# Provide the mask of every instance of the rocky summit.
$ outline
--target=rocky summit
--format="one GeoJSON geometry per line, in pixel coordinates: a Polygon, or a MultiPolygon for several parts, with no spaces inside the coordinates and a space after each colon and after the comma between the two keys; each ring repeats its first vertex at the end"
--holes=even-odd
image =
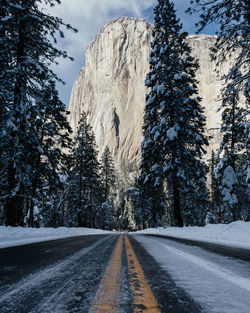
{"type": "MultiPolygon", "coordinates": [[[[86,111],[88,121],[93,128],[100,154],[102,153],[107,144],[110,148],[117,167],[128,166],[138,162],[140,157],[140,145],[142,138],[142,127],[145,103],[145,96],[147,92],[144,82],[149,69],[149,59],[151,35],[153,26],[144,20],[124,17],[114,20],[103,27],[92,43],[88,46],[86,54],[86,64],[80,71],[74,83],[69,106],[70,115],[69,120],[71,127],[76,131],[81,112],[86,111]]],[[[223,83],[220,79],[229,67],[229,63],[224,63],[220,68],[216,68],[215,61],[210,60],[210,47],[215,43],[216,37],[208,35],[189,35],[188,42],[192,49],[193,56],[198,59],[200,66],[197,76],[199,83],[200,94],[207,119],[207,131],[211,138],[207,156],[209,160],[212,149],[216,150],[219,146],[220,138],[219,128],[220,124],[220,113],[218,113],[219,97],[223,83]]]]}

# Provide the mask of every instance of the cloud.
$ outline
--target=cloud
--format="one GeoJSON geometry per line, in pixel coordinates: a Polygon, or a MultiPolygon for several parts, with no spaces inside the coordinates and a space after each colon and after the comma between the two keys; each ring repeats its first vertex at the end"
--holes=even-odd
{"type": "Polygon", "coordinates": [[[78,29],[77,35],[70,31],[65,30],[65,39],[58,39],[58,47],[67,51],[69,55],[75,59],[74,63],[62,59],[59,63],[59,67],[52,67],[66,83],[66,86],[60,87],[58,85],[60,94],[66,104],[68,103],[71,91],[72,85],[81,67],[83,67],[85,62],[85,52],[87,47],[95,37],[103,26],[111,20],[121,16],[127,16],[143,18],[144,12],[154,6],[157,1],[155,0],[62,0],[62,4],[51,8],[45,8],[52,15],[62,18],[64,22],[72,25],[73,27],[78,29]]]}
{"type": "Polygon", "coordinates": [[[70,23],[71,25],[79,30],[79,34],[74,35],[66,32],[66,41],[62,41],[62,45],[66,46],[70,52],[76,55],[85,48],[90,41],[94,39],[100,28],[109,21],[124,14],[136,17],[143,17],[143,11],[153,6],[156,0],[82,0],[63,0],[61,5],[56,6],[48,11],[52,14],[61,17],[66,23],[70,23]]]}
{"type": "Polygon", "coordinates": [[[57,12],[76,16],[87,19],[91,17],[96,15],[101,14],[107,15],[109,12],[117,10],[126,10],[134,13],[135,14],[141,14],[142,11],[153,5],[157,1],[153,0],[126,0],[128,1],[120,0],[63,0],[61,6],[56,6],[54,11],[57,12]]]}

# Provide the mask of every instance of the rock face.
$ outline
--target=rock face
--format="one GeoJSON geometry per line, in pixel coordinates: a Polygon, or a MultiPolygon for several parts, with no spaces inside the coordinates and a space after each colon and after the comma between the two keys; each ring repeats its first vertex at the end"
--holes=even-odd
{"type": "MultiPolygon", "coordinates": [[[[145,78],[149,70],[148,58],[149,58],[152,25],[143,20],[131,18],[119,18],[105,25],[87,49],[86,58],[86,66],[81,69],[73,86],[69,107],[70,114],[69,121],[71,126],[75,132],[82,110],[87,113],[88,121],[93,128],[100,153],[102,153],[106,145],[110,146],[117,168],[124,164],[128,165],[139,160],[142,127],[145,103],[146,88],[144,84],[145,78]]],[[[188,41],[192,49],[192,55],[199,60],[200,68],[197,77],[199,81],[200,94],[207,118],[207,132],[213,136],[208,153],[208,159],[212,149],[217,149],[219,141],[220,113],[217,113],[218,103],[217,98],[222,87],[222,83],[217,77],[215,70],[215,63],[209,60],[209,48],[215,43],[215,36],[201,35],[189,35],[188,41]]],[[[227,70],[228,64],[224,64],[219,70],[220,76],[227,70]]]]}

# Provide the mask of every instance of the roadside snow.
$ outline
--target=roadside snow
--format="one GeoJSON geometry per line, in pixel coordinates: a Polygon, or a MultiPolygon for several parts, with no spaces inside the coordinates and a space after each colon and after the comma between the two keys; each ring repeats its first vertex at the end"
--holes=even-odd
{"type": "MultiPolygon", "coordinates": [[[[207,242],[225,245],[234,247],[250,249],[250,222],[237,221],[229,224],[209,224],[204,227],[187,227],[179,228],[175,227],[157,228],[151,228],[136,232],[142,234],[150,234],[163,235],[207,242]]],[[[34,228],[10,227],[0,226],[0,248],[20,245],[51,240],[76,236],[95,234],[107,234],[112,232],[97,229],[83,228],[68,228],[64,227],[54,228],[34,228]]]]}
{"type": "Polygon", "coordinates": [[[152,228],[146,229],[142,231],[136,232],[142,234],[150,234],[163,235],[175,237],[207,242],[219,244],[228,246],[241,248],[250,249],[250,222],[238,221],[228,224],[209,224],[204,227],[187,227],[179,228],[175,227],[157,228],[152,228]]]}
{"type": "Polygon", "coordinates": [[[96,234],[107,234],[113,232],[98,229],[82,228],[68,228],[64,227],[54,228],[34,228],[14,227],[10,227],[0,226],[0,248],[4,248],[6,247],[22,245],[32,243],[58,239],[71,237],[78,236],[96,234]]]}

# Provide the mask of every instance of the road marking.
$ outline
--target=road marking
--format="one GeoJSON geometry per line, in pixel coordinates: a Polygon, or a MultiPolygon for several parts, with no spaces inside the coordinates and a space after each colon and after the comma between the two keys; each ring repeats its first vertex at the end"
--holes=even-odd
{"type": "Polygon", "coordinates": [[[119,309],[120,280],[120,276],[122,260],[123,234],[119,238],[111,256],[108,266],[101,281],[98,291],[89,311],[89,313],[118,313],[119,309]]]}
{"type": "Polygon", "coordinates": [[[132,292],[134,309],[133,308],[133,312],[137,313],[141,312],[156,313],[161,313],[156,300],[150,287],[147,281],[143,271],[136,256],[127,236],[125,236],[125,242],[128,265],[128,269],[130,278],[130,287],[132,292]]]}

